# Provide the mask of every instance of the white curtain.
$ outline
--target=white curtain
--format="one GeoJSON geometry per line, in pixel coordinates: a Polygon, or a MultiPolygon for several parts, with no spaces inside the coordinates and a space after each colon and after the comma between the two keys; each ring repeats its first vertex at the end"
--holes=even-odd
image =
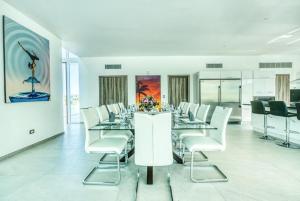
{"type": "Polygon", "coordinates": [[[290,101],[290,75],[282,74],[278,74],[277,76],[276,74],[275,88],[275,92],[276,100],[281,101],[286,101],[284,102],[289,103],[290,101]]]}

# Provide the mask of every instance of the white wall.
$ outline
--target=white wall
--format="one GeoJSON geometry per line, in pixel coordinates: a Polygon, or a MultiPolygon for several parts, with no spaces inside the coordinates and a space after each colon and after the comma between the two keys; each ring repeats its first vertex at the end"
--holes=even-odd
{"type": "Polygon", "coordinates": [[[206,63],[223,63],[224,70],[229,69],[251,70],[256,69],[258,70],[258,62],[276,62],[291,61],[296,69],[300,68],[300,57],[296,56],[279,56],[274,55],[274,56],[189,56],[149,57],[103,57],[81,58],[80,73],[80,99],[81,107],[94,106],[99,105],[98,90],[98,76],[103,75],[115,75],[117,74],[128,75],[129,104],[134,103],[135,97],[135,75],[144,75],[148,74],[153,75],[161,75],[161,83],[162,95],[165,95],[167,100],[168,95],[167,86],[167,75],[184,74],[191,74],[191,100],[193,100],[193,89],[192,74],[200,70],[205,68],[206,63]],[[122,64],[122,70],[104,70],[104,64],[122,64]]]}
{"type": "Polygon", "coordinates": [[[4,69],[3,59],[2,20],[1,18],[0,35],[0,96],[0,157],[57,134],[63,132],[63,121],[62,98],[62,84],[61,61],[61,40],[53,34],[48,31],[6,3],[0,0],[0,16],[5,15],[46,38],[50,41],[50,66],[51,102],[42,102],[26,103],[8,104],[4,103],[4,76],[3,74],[4,69]],[[35,129],[35,134],[29,135],[29,129],[35,129]]]}

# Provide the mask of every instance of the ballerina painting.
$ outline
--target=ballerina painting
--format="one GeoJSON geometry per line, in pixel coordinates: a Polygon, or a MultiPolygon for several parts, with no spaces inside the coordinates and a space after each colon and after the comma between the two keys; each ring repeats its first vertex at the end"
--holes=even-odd
{"type": "Polygon", "coordinates": [[[49,101],[50,97],[49,61],[49,41],[12,20],[4,16],[3,20],[4,28],[4,36],[5,44],[4,42],[5,58],[5,100],[9,103],[25,102],[44,101],[49,101]]]}

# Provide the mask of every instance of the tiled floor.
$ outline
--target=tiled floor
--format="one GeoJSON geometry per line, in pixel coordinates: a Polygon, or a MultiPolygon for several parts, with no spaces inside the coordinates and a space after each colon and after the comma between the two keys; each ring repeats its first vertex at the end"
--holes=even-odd
{"type": "MultiPolygon", "coordinates": [[[[174,201],[196,201],[200,200],[209,201],[300,201],[300,150],[285,149],[276,145],[271,141],[265,141],[258,139],[259,134],[253,132],[248,128],[235,125],[228,127],[227,148],[225,152],[219,153],[207,153],[210,162],[218,165],[229,178],[229,182],[225,183],[203,184],[192,183],[189,178],[189,168],[175,163],[170,169],[174,201]]],[[[0,201],[114,201],[130,201],[135,199],[136,177],[136,168],[131,158],[129,166],[122,170],[122,180],[120,185],[115,187],[93,186],[84,186],[81,182],[93,166],[97,163],[99,156],[84,154],[84,128],[80,125],[73,125],[64,135],[33,148],[6,160],[0,162],[0,201]]],[[[144,170],[142,167],[137,200],[142,201],[170,201],[170,196],[166,178],[167,168],[154,168],[154,186],[146,186],[144,170]]]]}

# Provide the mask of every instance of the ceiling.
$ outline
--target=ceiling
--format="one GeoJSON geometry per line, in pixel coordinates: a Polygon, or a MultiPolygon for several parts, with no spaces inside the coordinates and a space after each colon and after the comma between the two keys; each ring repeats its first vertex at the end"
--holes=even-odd
{"type": "Polygon", "coordinates": [[[76,0],[5,0],[10,4],[61,38],[65,47],[79,56],[83,57],[104,56],[180,56],[207,55],[253,55],[276,54],[300,54],[300,0],[191,0],[187,1],[179,0],[76,0]]]}

